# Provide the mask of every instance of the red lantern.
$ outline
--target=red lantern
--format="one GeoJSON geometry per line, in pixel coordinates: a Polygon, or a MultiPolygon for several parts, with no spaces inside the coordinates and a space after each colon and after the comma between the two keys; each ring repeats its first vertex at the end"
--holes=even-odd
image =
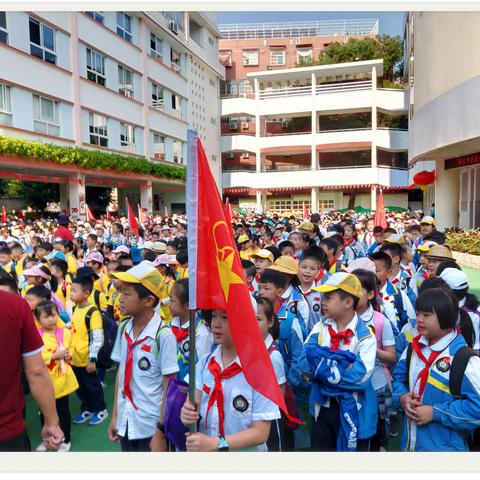
{"type": "Polygon", "coordinates": [[[414,183],[419,186],[422,190],[426,190],[428,185],[434,183],[435,179],[435,170],[431,171],[429,171],[423,170],[425,171],[418,172],[413,178],[414,183]]]}

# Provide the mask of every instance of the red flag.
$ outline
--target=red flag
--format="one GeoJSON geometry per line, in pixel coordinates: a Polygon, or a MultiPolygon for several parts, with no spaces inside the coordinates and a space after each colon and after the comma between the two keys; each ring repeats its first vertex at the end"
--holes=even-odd
{"type": "Polygon", "coordinates": [[[147,222],[149,222],[149,218],[139,204],[138,206],[138,217],[141,224],[143,225],[147,222]]]}
{"type": "Polygon", "coordinates": [[[191,274],[189,278],[189,308],[225,310],[227,315],[236,350],[247,382],[258,392],[273,402],[288,415],[284,397],[280,389],[254,312],[239,255],[230,231],[223,204],[201,143],[194,131],[189,130],[189,159],[187,163],[187,215],[189,219],[189,270],[191,274]]]}
{"type": "Polygon", "coordinates": [[[128,222],[130,226],[134,232],[137,239],[138,241],[139,235],[139,226],[138,222],[130,205],[127,196],[125,199],[127,210],[128,222]]]}
{"type": "Polygon", "coordinates": [[[4,206],[2,206],[2,222],[3,224],[7,224],[8,223],[7,214],[4,206]]]}
{"type": "Polygon", "coordinates": [[[166,204],[165,206],[165,210],[164,215],[165,217],[169,217],[169,215],[168,210],[166,204]]]}
{"type": "Polygon", "coordinates": [[[305,202],[303,202],[303,217],[304,219],[308,219],[309,217],[308,218],[308,213],[305,202]]]}
{"type": "Polygon", "coordinates": [[[93,213],[87,203],[86,205],[86,213],[87,221],[95,221],[96,219],[93,213]]]}
{"type": "Polygon", "coordinates": [[[379,226],[383,228],[387,228],[387,224],[385,216],[385,212],[383,194],[382,189],[380,189],[378,193],[377,200],[377,205],[374,217],[374,226],[379,226]]]}
{"type": "Polygon", "coordinates": [[[224,212],[227,224],[229,227],[232,237],[234,237],[234,232],[232,224],[231,208],[229,202],[227,197],[225,205],[222,207],[224,208],[224,212]]]}

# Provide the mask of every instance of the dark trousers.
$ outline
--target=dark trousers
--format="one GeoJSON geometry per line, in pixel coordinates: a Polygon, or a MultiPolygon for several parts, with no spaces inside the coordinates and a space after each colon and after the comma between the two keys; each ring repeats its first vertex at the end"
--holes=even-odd
{"type": "Polygon", "coordinates": [[[120,437],[121,450],[127,452],[150,452],[150,442],[152,437],[145,438],[132,440],[128,438],[128,424],[124,437],[120,437]]]}
{"type": "Polygon", "coordinates": [[[277,452],[281,451],[285,451],[284,438],[284,430],[283,419],[272,420],[271,425],[270,432],[269,436],[267,440],[267,445],[268,451],[275,451],[277,452]]]}
{"type": "MultiPolygon", "coordinates": [[[[69,395],[56,399],[56,408],[59,420],[60,427],[64,434],[64,443],[70,443],[71,439],[71,415],[69,407],[69,395]]],[[[44,424],[44,417],[42,413],[40,413],[40,417],[42,428],[44,424]]]]}
{"type": "Polygon", "coordinates": [[[88,411],[93,413],[97,413],[102,410],[106,409],[106,406],[104,398],[104,393],[99,379],[97,373],[89,373],[86,371],[86,367],[78,367],[72,366],[73,370],[77,379],[80,388],[77,390],[77,394],[81,402],[81,411],[88,411]]]}
{"type": "Polygon", "coordinates": [[[371,439],[370,451],[380,451],[381,447],[385,448],[388,446],[389,438],[389,432],[387,427],[386,420],[381,418],[378,416],[377,430],[375,434],[371,439]]]}
{"type": "Polygon", "coordinates": [[[13,438],[2,441],[0,441],[0,452],[31,452],[31,446],[29,438],[27,432],[23,431],[21,434],[13,438]]]}
{"type": "MultiPolygon", "coordinates": [[[[330,408],[321,407],[317,420],[313,422],[311,433],[311,447],[312,451],[337,451],[337,440],[340,429],[340,408],[336,399],[330,398],[330,408]]],[[[357,440],[357,451],[369,451],[370,439],[357,440]]]]}

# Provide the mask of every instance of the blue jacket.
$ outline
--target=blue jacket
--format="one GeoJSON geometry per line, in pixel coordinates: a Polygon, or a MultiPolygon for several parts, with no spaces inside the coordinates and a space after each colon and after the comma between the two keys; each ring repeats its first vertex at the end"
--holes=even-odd
{"type": "Polygon", "coordinates": [[[416,319],[408,319],[408,321],[403,327],[400,333],[396,339],[396,360],[398,361],[409,344],[418,334],[418,330],[416,327],[416,319]]]}
{"type": "MultiPolygon", "coordinates": [[[[480,357],[470,357],[461,386],[461,392],[464,398],[455,400],[450,393],[449,384],[450,365],[454,355],[466,342],[461,334],[457,334],[453,340],[441,354],[431,367],[425,390],[423,394],[422,403],[433,407],[433,420],[424,426],[418,426],[405,416],[404,420],[401,447],[405,451],[468,451],[464,431],[472,430],[480,426],[480,357]]],[[[393,379],[393,404],[400,408],[400,397],[404,394],[412,391],[415,379],[409,378],[406,361],[406,350],[394,370],[393,379]]],[[[412,352],[410,365],[412,369],[416,353],[412,352]]]]}
{"type": "Polygon", "coordinates": [[[348,370],[339,368],[335,364],[331,364],[332,372],[330,376],[335,376],[338,382],[333,385],[327,384],[321,377],[317,379],[317,371],[327,357],[334,358],[339,351],[332,351],[329,346],[322,343],[323,331],[328,328],[325,323],[317,324],[312,331],[304,347],[304,354],[302,360],[302,370],[307,371],[312,382],[312,390],[310,396],[310,413],[315,417],[315,403],[323,404],[322,397],[336,396],[349,393],[357,395],[356,402],[358,410],[358,439],[366,439],[372,437],[377,429],[377,399],[371,383],[371,376],[374,367],[376,354],[376,339],[372,332],[364,322],[359,319],[355,332],[357,342],[354,352],[350,350],[351,356],[351,366],[348,370]],[[370,342],[369,351],[372,356],[367,367],[359,354],[361,342],[370,342]],[[335,388],[338,393],[333,395],[331,388],[335,388]]]}

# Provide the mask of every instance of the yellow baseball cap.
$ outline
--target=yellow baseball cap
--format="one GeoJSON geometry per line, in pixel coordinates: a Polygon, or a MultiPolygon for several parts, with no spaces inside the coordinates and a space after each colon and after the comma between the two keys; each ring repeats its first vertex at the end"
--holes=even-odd
{"type": "Polygon", "coordinates": [[[262,249],[250,255],[251,258],[258,258],[267,259],[274,263],[274,257],[272,252],[266,249],[262,249]]]}
{"type": "Polygon", "coordinates": [[[405,238],[403,235],[399,234],[392,234],[387,238],[383,240],[383,243],[395,243],[401,245],[402,245],[406,243],[405,238]]]}
{"type": "Polygon", "coordinates": [[[161,294],[162,276],[159,271],[155,268],[151,262],[147,261],[143,261],[125,272],[112,272],[110,276],[126,283],[142,284],[146,288],[154,295],[158,298],[161,298],[161,294]]]}
{"type": "Polygon", "coordinates": [[[356,297],[361,299],[362,293],[362,289],[361,284],[359,280],[355,275],[348,273],[343,272],[339,272],[330,276],[328,280],[323,284],[313,288],[311,290],[325,293],[334,291],[339,289],[356,297]]]}
{"type": "Polygon", "coordinates": [[[420,224],[424,224],[435,225],[435,221],[433,217],[431,216],[425,216],[421,219],[420,224]]]}
{"type": "Polygon", "coordinates": [[[429,252],[432,247],[439,244],[435,243],[437,242],[429,241],[425,241],[416,248],[417,251],[424,252],[429,252]]]}
{"type": "Polygon", "coordinates": [[[274,270],[292,275],[298,275],[299,271],[299,267],[297,261],[293,257],[287,256],[280,256],[268,269],[274,270]]]}
{"type": "Polygon", "coordinates": [[[249,237],[245,234],[244,234],[240,236],[237,241],[238,244],[241,244],[246,242],[249,241],[249,237]]]}
{"type": "Polygon", "coordinates": [[[304,221],[304,222],[300,224],[298,228],[302,230],[309,231],[313,231],[314,229],[314,225],[309,221],[304,221]]]}

